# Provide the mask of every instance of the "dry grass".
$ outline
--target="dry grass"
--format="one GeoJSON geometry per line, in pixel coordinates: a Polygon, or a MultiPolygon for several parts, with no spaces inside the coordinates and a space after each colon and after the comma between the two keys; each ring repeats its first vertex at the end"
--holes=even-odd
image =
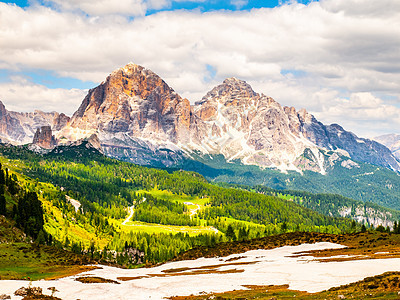
{"type": "MultiPolygon", "coordinates": [[[[194,259],[201,257],[221,257],[244,252],[249,250],[264,249],[271,249],[287,245],[298,245],[306,243],[329,242],[345,245],[346,248],[337,249],[317,250],[298,253],[294,256],[302,256],[306,255],[313,256],[320,262],[357,260],[364,259],[379,259],[400,257],[400,235],[377,232],[370,232],[340,235],[298,232],[278,235],[244,242],[220,244],[213,248],[202,247],[190,250],[177,257],[175,260],[194,259]]],[[[294,299],[342,299],[400,299],[400,272],[388,272],[381,275],[367,278],[358,282],[330,289],[330,290],[312,294],[311,293],[289,290],[287,285],[277,286],[244,286],[242,290],[228,292],[175,297],[169,298],[175,300],[214,299],[214,300],[235,299],[294,299]]]]}
{"type": "Polygon", "coordinates": [[[88,284],[89,283],[106,283],[121,284],[118,282],[110,279],[100,278],[102,277],[90,276],[86,276],[84,277],[79,277],[75,279],[77,281],[88,284]]]}
{"type": "Polygon", "coordinates": [[[294,246],[306,243],[312,244],[318,242],[331,242],[347,246],[347,248],[305,252],[300,255],[312,255],[316,257],[320,257],[322,261],[331,261],[328,259],[322,259],[328,257],[344,255],[350,256],[346,258],[334,258],[331,260],[340,261],[344,260],[365,259],[389,258],[400,257],[400,235],[377,232],[369,232],[340,235],[309,232],[293,232],[288,233],[240,242],[231,242],[218,244],[214,247],[200,247],[189,250],[177,256],[173,261],[187,260],[191,260],[203,257],[222,257],[234,254],[243,253],[250,250],[267,249],[271,249],[288,245],[294,246]]]}
{"type": "Polygon", "coordinates": [[[249,286],[245,285],[242,290],[238,290],[221,293],[216,293],[196,295],[170,297],[171,300],[207,300],[248,299],[266,299],[270,300],[285,299],[294,299],[311,300],[324,299],[328,300],[347,299],[380,299],[384,300],[395,299],[399,299],[400,283],[400,272],[388,272],[381,275],[370,277],[358,282],[338,287],[333,288],[329,290],[317,293],[310,293],[288,289],[289,285],[271,286],[249,286]]]}

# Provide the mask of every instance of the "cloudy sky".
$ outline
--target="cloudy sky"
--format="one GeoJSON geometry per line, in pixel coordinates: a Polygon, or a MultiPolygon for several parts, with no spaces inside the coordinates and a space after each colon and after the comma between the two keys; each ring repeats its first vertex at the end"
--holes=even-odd
{"type": "Polygon", "coordinates": [[[193,103],[205,95],[207,91],[228,77],[236,77],[247,81],[255,91],[271,96],[283,105],[305,108],[325,124],[338,123],[359,135],[369,137],[384,133],[400,133],[400,0],[322,0],[318,1],[206,0],[22,0],[0,2],[0,99],[9,110],[24,111],[43,110],[64,112],[70,115],[77,109],[88,89],[97,86],[112,71],[131,62],[142,65],[158,74],[174,89],[193,103]]]}

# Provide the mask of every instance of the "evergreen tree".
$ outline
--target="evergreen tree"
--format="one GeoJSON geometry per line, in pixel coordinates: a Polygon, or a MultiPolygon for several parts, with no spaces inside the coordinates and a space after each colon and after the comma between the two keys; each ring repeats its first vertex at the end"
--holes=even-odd
{"type": "Polygon", "coordinates": [[[0,166],[0,184],[3,185],[6,183],[4,170],[1,168],[1,163],[0,166]]]}
{"type": "Polygon", "coordinates": [[[361,229],[362,234],[363,233],[366,232],[366,228],[365,224],[362,224],[361,229]]]}
{"type": "Polygon", "coordinates": [[[6,215],[6,199],[4,195],[5,194],[0,194],[0,215],[6,215]]]}
{"type": "Polygon", "coordinates": [[[227,228],[227,230],[225,234],[227,238],[231,241],[236,241],[237,238],[233,228],[231,224],[229,224],[227,228]]]}
{"type": "Polygon", "coordinates": [[[394,233],[396,234],[400,234],[400,220],[399,222],[395,222],[395,225],[393,225],[397,227],[394,227],[394,233]]]}
{"type": "Polygon", "coordinates": [[[18,203],[16,220],[19,227],[24,230],[26,234],[36,239],[40,231],[43,230],[44,221],[43,218],[43,209],[40,200],[39,201],[36,192],[29,192],[19,199],[18,203]]]}
{"type": "Polygon", "coordinates": [[[285,223],[284,221],[281,225],[281,230],[282,232],[286,232],[288,228],[286,221],[285,223]]]}
{"type": "Polygon", "coordinates": [[[356,228],[356,224],[355,220],[352,220],[351,227],[351,232],[355,232],[356,228]]]}
{"type": "Polygon", "coordinates": [[[36,242],[36,243],[40,245],[44,245],[46,242],[45,234],[43,230],[40,230],[37,237],[36,242]]]}

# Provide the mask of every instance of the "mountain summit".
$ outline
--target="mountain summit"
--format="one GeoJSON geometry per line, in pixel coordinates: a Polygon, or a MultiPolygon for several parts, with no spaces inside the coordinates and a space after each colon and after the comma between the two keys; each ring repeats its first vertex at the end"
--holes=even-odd
{"type": "Polygon", "coordinates": [[[158,76],[151,71],[140,66],[131,63],[115,71],[99,86],[89,91],[78,110],[73,114],[70,124],[71,128],[77,128],[111,136],[118,133],[125,133],[132,137],[161,141],[170,141],[174,143],[187,140],[189,135],[190,117],[190,104],[187,99],[183,99],[158,76]]]}

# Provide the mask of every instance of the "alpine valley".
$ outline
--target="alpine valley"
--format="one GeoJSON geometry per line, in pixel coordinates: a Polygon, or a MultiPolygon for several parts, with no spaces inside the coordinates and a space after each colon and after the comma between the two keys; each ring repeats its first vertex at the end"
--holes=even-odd
{"type": "MultiPolygon", "coordinates": [[[[100,263],[126,268],[149,267],[168,261],[224,256],[247,251],[316,242],[339,243],[349,247],[344,250],[339,244],[332,256],[345,259],[363,256],[364,260],[389,258],[399,260],[400,226],[400,163],[394,136],[380,138],[394,151],[375,141],[359,137],[336,124],[324,125],[304,109],[282,106],[272,98],[254,91],[249,84],[237,78],[228,78],[193,105],[179,95],[157,75],[144,67],[131,63],[110,74],[102,84],[90,90],[75,113],[70,118],[63,113],[37,111],[29,113],[8,111],[0,101],[0,279],[54,279],[87,271],[103,273],[86,264],[100,263]]],[[[164,270],[162,274],[150,274],[116,278],[110,281],[97,277],[83,277],[73,279],[86,283],[120,284],[132,288],[126,281],[148,279],[169,280],[174,276],[198,276],[206,274],[240,274],[242,269],[218,269],[220,265],[192,268],[179,266],[164,270]]],[[[55,284],[67,298],[92,299],[92,295],[69,294],[69,281],[64,286],[55,284]]],[[[230,266],[252,265],[260,262],[229,262],[245,256],[226,259],[230,266]]],[[[30,286],[21,296],[32,296],[30,286]]],[[[390,274],[376,280],[382,280],[399,274],[390,274]]]]}

